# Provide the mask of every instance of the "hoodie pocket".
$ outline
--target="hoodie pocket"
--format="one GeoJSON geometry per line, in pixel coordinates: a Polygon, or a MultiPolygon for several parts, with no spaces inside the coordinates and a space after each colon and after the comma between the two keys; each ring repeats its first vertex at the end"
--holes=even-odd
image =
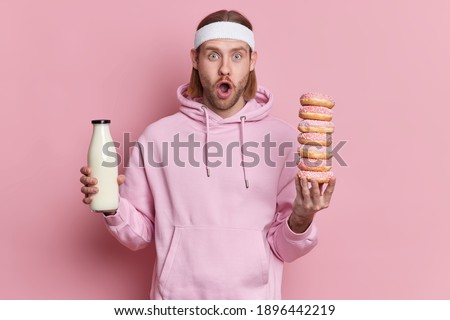
{"type": "Polygon", "coordinates": [[[266,252],[265,238],[262,232],[258,230],[203,227],[192,227],[175,227],[174,233],[168,254],[160,275],[159,288],[163,299],[268,299],[268,256],[266,252]]]}

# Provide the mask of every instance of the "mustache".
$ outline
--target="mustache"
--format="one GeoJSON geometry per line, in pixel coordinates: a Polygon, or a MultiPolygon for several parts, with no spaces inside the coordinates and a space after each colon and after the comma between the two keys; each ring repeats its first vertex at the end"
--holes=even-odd
{"type": "Polygon", "coordinates": [[[235,86],[233,82],[229,77],[226,76],[221,78],[215,83],[215,86],[219,86],[221,83],[225,83],[229,85],[230,87],[235,88],[235,86]]]}

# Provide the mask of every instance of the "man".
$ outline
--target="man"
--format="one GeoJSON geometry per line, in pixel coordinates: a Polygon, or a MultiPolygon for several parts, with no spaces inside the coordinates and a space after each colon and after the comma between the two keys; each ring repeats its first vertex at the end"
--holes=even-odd
{"type": "MultiPolygon", "coordinates": [[[[156,259],[150,297],[154,299],[280,299],[283,263],[293,261],[310,251],[317,243],[314,214],[329,205],[335,184],[335,178],[330,181],[325,190],[314,180],[310,188],[306,179],[298,177],[294,160],[297,147],[297,130],[268,115],[272,105],[272,96],[266,89],[256,87],[255,66],[258,54],[254,51],[254,38],[250,22],[238,12],[222,10],[211,14],[200,22],[191,54],[193,68],[190,83],[179,88],[177,94],[181,106],[178,113],[155,122],[145,129],[132,153],[125,177],[119,175],[120,201],[117,212],[105,213],[106,224],[118,240],[133,250],[144,248],[154,239],[156,248],[156,259]]],[[[85,203],[89,204],[97,190],[95,177],[89,177],[90,169],[83,166],[81,179],[85,203]]]]}

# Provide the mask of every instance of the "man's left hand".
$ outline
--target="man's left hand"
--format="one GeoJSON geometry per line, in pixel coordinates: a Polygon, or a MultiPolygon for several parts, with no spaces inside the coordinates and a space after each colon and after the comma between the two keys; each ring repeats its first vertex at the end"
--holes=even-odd
{"type": "Polygon", "coordinates": [[[323,191],[324,184],[319,184],[316,179],[311,181],[311,188],[309,188],[307,178],[296,175],[295,182],[296,180],[296,192],[297,194],[293,204],[293,211],[288,221],[288,224],[291,230],[296,233],[304,233],[312,222],[314,217],[317,212],[328,207],[329,206],[336,182],[336,178],[331,178],[327,185],[326,189],[323,191]]]}

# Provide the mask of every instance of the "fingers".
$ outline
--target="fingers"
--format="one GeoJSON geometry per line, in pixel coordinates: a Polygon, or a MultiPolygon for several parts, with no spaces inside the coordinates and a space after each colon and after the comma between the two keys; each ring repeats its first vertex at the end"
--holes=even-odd
{"type": "Polygon", "coordinates": [[[86,186],[92,186],[96,185],[98,181],[97,180],[96,178],[86,176],[82,176],[80,179],[80,182],[86,186]]]}
{"type": "Polygon", "coordinates": [[[86,197],[82,199],[82,202],[86,204],[90,204],[92,201],[93,200],[92,197],[86,197]]]}
{"type": "Polygon", "coordinates": [[[119,186],[124,183],[126,179],[125,175],[118,175],[117,181],[118,181],[119,186]]]}
{"type": "Polygon", "coordinates": [[[88,196],[98,193],[98,188],[94,187],[90,187],[85,186],[81,187],[81,192],[85,194],[87,196],[88,196]]]}
{"type": "Polygon", "coordinates": [[[300,177],[301,176],[297,175],[295,177],[295,183],[297,194],[301,194],[301,190],[300,177]]]}
{"type": "MultiPolygon", "coordinates": [[[[80,177],[80,181],[83,185],[81,188],[81,192],[86,196],[81,200],[86,204],[90,204],[93,200],[92,195],[98,193],[98,188],[94,186],[97,185],[98,181],[96,178],[90,176],[91,172],[92,172],[90,168],[88,167],[81,167],[80,172],[84,175],[80,177]]],[[[120,185],[124,183],[126,179],[125,175],[118,175],[117,180],[118,185],[120,185]]]]}
{"type": "MultiPolygon", "coordinates": [[[[326,189],[323,190],[325,183],[320,183],[315,179],[310,179],[310,183],[311,187],[309,187],[308,180],[306,177],[297,176],[295,181],[296,185],[297,197],[296,205],[301,209],[308,214],[313,214],[323,209],[328,208],[334,189],[336,182],[336,178],[331,178],[327,185],[326,189]]],[[[301,212],[301,210],[297,210],[297,212],[301,212]]]]}
{"type": "Polygon", "coordinates": [[[320,194],[323,195],[323,189],[324,183],[319,183],[319,186],[320,194]]]}
{"type": "Polygon", "coordinates": [[[83,175],[89,176],[91,173],[91,169],[88,167],[85,166],[81,168],[80,171],[83,175]]]}
{"type": "Polygon", "coordinates": [[[296,192],[297,196],[296,199],[298,200],[299,204],[303,203],[303,198],[301,182],[301,178],[298,174],[295,176],[295,180],[296,192]]]}
{"type": "Polygon", "coordinates": [[[91,186],[96,185],[98,181],[97,180],[96,178],[90,177],[91,172],[92,172],[90,168],[85,166],[81,168],[80,171],[83,175],[80,179],[80,182],[86,186],[91,186]]]}
{"type": "Polygon", "coordinates": [[[302,196],[304,206],[309,207],[312,205],[310,191],[307,178],[305,177],[300,177],[301,192],[300,193],[302,196]]]}
{"type": "Polygon", "coordinates": [[[332,195],[333,194],[336,183],[336,178],[334,177],[329,179],[331,180],[329,181],[326,189],[325,190],[323,195],[325,204],[327,205],[330,203],[332,195]]]}
{"type": "Polygon", "coordinates": [[[81,187],[81,192],[86,196],[81,200],[86,204],[90,204],[93,200],[91,196],[92,195],[98,192],[98,188],[94,187],[97,183],[97,179],[92,177],[90,177],[91,171],[92,170],[88,167],[83,166],[80,170],[80,172],[84,175],[80,177],[80,181],[84,186],[81,187]]]}
{"type": "Polygon", "coordinates": [[[309,197],[310,195],[308,181],[306,177],[302,177],[300,178],[301,188],[303,196],[305,196],[309,197]]]}
{"type": "MultiPolygon", "coordinates": [[[[324,207],[324,203],[326,203],[325,198],[323,192],[323,184],[319,184],[317,180],[313,179],[310,180],[311,187],[309,187],[307,177],[302,177],[304,178],[300,178],[301,192],[300,192],[302,196],[303,202],[306,206],[314,210],[318,211],[324,207]]],[[[296,191],[299,192],[298,186],[296,191]]]]}
{"type": "Polygon", "coordinates": [[[89,204],[91,203],[93,199],[91,196],[97,193],[98,193],[98,188],[94,187],[83,186],[82,188],[81,186],[81,191],[85,196],[82,200],[84,204],[89,204]]]}
{"type": "Polygon", "coordinates": [[[313,207],[312,208],[317,211],[321,209],[322,207],[321,191],[319,185],[318,181],[314,179],[312,179],[311,182],[312,188],[311,186],[310,193],[313,207]]]}

